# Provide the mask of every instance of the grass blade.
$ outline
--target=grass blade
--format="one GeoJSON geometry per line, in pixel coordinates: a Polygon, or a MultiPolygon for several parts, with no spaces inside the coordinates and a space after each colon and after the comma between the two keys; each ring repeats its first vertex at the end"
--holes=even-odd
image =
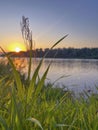
{"type": "Polygon", "coordinates": [[[32,96],[32,92],[34,91],[34,86],[36,83],[37,77],[41,66],[43,61],[43,59],[42,59],[39,64],[34,73],[30,82],[30,84],[28,88],[27,102],[29,102],[29,100],[30,100],[32,96]]]}
{"type": "MultiPolygon", "coordinates": [[[[68,34],[64,36],[54,44],[53,45],[50,49],[52,49],[57,45],[68,36],[68,34]]],[[[49,52],[50,50],[46,52],[43,58],[45,58],[49,52]]]]}
{"type": "Polygon", "coordinates": [[[41,90],[43,86],[47,75],[51,64],[51,62],[48,67],[40,80],[38,84],[34,94],[37,96],[38,94],[41,90]]]}
{"type": "MultiPolygon", "coordinates": [[[[39,64],[34,73],[29,86],[28,91],[27,102],[28,102],[32,95],[32,93],[34,89],[34,85],[35,85],[38,74],[38,73],[40,69],[44,59],[49,52],[50,51],[46,52],[46,53],[41,60],[39,64]]],[[[64,39],[68,36],[68,34],[66,35],[56,42],[51,48],[52,49],[64,39]]]]}
{"type": "Polygon", "coordinates": [[[20,99],[23,99],[23,89],[21,79],[19,74],[16,69],[15,65],[14,65],[12,60],[11,59],[2,48],[1,46],[0,48],[7,58],[13,70],[13,72],[16,83],[18,91],[18,95],[20,99]]]}
{"type": "Polygon", "coordinates": [[[16,98],[14,93],[14,89],[12,90],[13,92],[12,91],[11,104],[11,124],[12,122],[11,126],[12,125],[14,129],[16,128],[16,130],[23,130],[22,125],[22,124],[19,114],[20,116],[18,109],[17,103],[16,102],[16,98]],[[14,127],[15,127],[15,128],[14,128],[14,127]]]}
{"type": "Polygon", "coordinates": [[[0,123],[3,127],[5,130],[8,130],[8,127],[5,120],[0,116],[0,123]]]}
{"type": "Polygon", "coordinates": [[[41,129],[42,130],[43,130],[43,129],[40,122],[36,119],[34,118],[28,118],[27,120],[32,122],[38,125],[41,129]]]}

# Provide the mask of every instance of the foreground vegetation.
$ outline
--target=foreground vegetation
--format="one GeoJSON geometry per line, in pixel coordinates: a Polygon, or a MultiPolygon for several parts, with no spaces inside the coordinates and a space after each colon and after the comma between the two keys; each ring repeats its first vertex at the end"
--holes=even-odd
{"type": "Polygon", "coordinates": [[[89,92],[85,93],[86,97],[81,96],[77,99],[73,94],[73,93],[68,90],[66,92],[62,87],[62,89],[58,87],[54,88],[51,84],[44,85],[44,81],[46,73],[46,71],[44,74],[42,78],[38,80],[37,85],[35,82],[35,76],[39,76],[35,74],[37,74],[38,68],[37,69],[32,80],[29,85],[28,83],[27,85],[27,81],[24,82],[25,79],[21,78],[18,74],[20,73],[15,72],[17,77],[13,77],[14,73],[9,65],[4,65],[3,62],[0,66],[1,73],[0,74],[0,129],[3,130],[38,130],[42,129],[47,130],[92,130],[98,130],[98,95],[93,94],[89,95],[89,92]],[[20,79],[22,79],[21,83],[20,79]]]}
{"type": "MultiPolygon", "coordinates": [[[[49,52],[47,52],[38,65],[32,77],[31,76],[31,69],[32,51],[30,51],[29,63],[28,68],[28,74],[27,78],[23,77],[17,70],[17,68],[14,64],[13,61],[10,56],[6,54],[4,50],[1,48],[2,51],[8,60],[8,64],[6,65],[5,66],[2,62],[0,65],[0,71],[1,69],[0,76],[0,130],[98,130],[98,95],[86,93],[86,98],[83,98],[82,94],[77,100],[73,94],[73,93],[68,90],[66,91],[62,88],[56,87],[55,89],[54,86],[50,84],[45,85],[45,80],[50,67],[51,63],[50,63],[45,72],[44,71],[42,77],[39,77],[39,71],[43,62],[44,58],[48,53],[49,52]]],[[[28,40],[29,44],[30,50],[32,50],[32,39],[30,30],[28,30],[28,26],[25,28],[29,33],[25,36],[26,40],[26,43],[28,40]]],[[[51,49],[56,46],[59,42],[63,40],[67,35],[63,37],[52,46],[51,49]]],[[[24,18],[23,16],[23,20],[28,20],[24,18]]]]}
{"type": "Polygon", "coordinates": [[[62,87],[62,89],[58,87],[54,88],[51,84],[44,85],[44,81],[46,72],[44,74],[42,78],[38,80],[37,84],[35,83],[35,79],[34,79],[37,73],[38,67],[31,82],[28,85],[27,82],[23,77],[18,75],[19,73],[15,72],[17,76],[15,77],[14,73],[9,65],[4,65],[3,62],[0,66],[1,73],[0,74],[0,130],[52,130],[98,130],[98,95],[93,94],[85,93],[86,98],[85,99],[82,95],[78,98],[79,99],[75,98],[74,94],[68,90],[66,92],[62,87]],[[20,83],[20,79],[22,79],[21,81],[20,83]]]}

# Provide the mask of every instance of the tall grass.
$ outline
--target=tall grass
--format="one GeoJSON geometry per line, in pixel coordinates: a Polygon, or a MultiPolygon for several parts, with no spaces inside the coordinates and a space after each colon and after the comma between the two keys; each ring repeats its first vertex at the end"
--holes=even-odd
{"type": "MultiPolygon", "coordinates": [[[[23,17],[21,25],[23,25],[22,28],[22,32],[24,39],[24,40],[29,48],[30,52],[28,71],[28,75],[27,79],[21,80],[21,76],[17,70],[10,56],[6,54],[6,52],[1,48],[2,52],[4,53],[8,60],[11,67],[12,71],[8,76],[5,72],[5,75],[0,75],[0,130],[98,130],[98,95],[94,95],[88,96],[87,100],[81,97],[79,101],[79,99],[75,99],[70,91],[65,91],[59,87],[55,88],[50,84],[45,85],[44,83],[47,76],[47,74],[51,65],[51,62],[43,74],[41,78],[39,78],[39,71],[42,65],[44,59],[48,52],[45,55],[41,60],[36,69],[32,77],[30,75],[31,71],[31,67],[32,53],[31,55],[33,45],[31,32],[29,29],[28,19],[24,17],[23,17]]],[[[65,38],[68,36],[66,35],[65,35],[52,46],[51,49],[55,47],[58,44],[65,38]]]]}

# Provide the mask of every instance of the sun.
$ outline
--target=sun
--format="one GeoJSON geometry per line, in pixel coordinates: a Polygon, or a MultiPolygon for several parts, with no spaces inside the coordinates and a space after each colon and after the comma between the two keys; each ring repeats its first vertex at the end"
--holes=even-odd
{"type": "Polygon", "coordinates": [[[11,42],[13,43],[9,43],[7,47],[6,47],[8,51],[13,52],[17,52],[17,53],[21,51],[26,51],[26,47],[23,43],[17,42],[11,42]]]}
{"type": "Polygon", "coordinates": [[[20,52],[21,50],[21,48],[17,47],[15,48],[15,52],[20,52]]]}

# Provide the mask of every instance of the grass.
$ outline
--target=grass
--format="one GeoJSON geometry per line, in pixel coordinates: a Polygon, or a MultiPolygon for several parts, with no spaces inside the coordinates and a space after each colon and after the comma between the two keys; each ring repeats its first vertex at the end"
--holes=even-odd
{"type": "MultiPolygon", "coordinates": [[[[28,87],[26,81],[24,84],[24,80],[21,80],[22,88],[22,94],[17,92],[19,91],[16,82],[15,77],[14,78],[11,74],[7,75],[5,69],[4,70],[3,75],[0,76],[0,129],[3,130],[42,130],[40,129],[49,130],[97,130],[98,128],[98,95],[96,94],[88,95],[90,94],[85,93],[87,97],[86,99],[82,97],[78,98],[79,99],[74,98],[73,94],[69,91],[64,91],[64,89],[58,87],[54,88],[51,84],[44,85],[43,80],[44,79],[47,72],[47,69],[40,80],[39,78],[39,80],[37,84],[31,81],[35,81],[35,79],[36,78],[32,77],[28,87]],[[33,88],[31,84],[35,85],[33,86],[33,88]]],[[[33,76],[38,76],[37,74],[36,74],[40,65],[38,65],[37,69],[34,74],[33,76]]],[[[8,70],[9,66],[10,65],[4,66],[4,65],[2,66],[8,70]]],[[[19,73],[16,70],[18,76],[20,77],[19,73]]],[[[0,63],[1,66],[0,71],[2,67],[0,63]]]]}
{"type": "MultiPolygon", "coordinates": [[[[27,79],[23,79],[17,70],[10,56],[6,54],[6,52],[1,48],[2,51],[5,55],[8,60],[9,64],[5,65],[1,63],[0,66],[0,71],[1,69],[0,76],[0,130],[98,130],[98,95],[92,94],[89,97],[89,94],[85,93],[87,97],[86,99],[82,97],[78,98],[78,99],[73,96],[72,92],[68,91],[64,91],[63,88],[59,88],[59,87],[54,88],[54,86],[50,84],[45,85],[44,83],[48,72],[51,65],[51,62],[43,74],[41,78],[39,78],[39,71],[45,57],[48,53],[49,52],[47,52],[38,65],[31,79],[30,80],[31,74],[31,50],[30,53],[30,58],[28,62],[29,65],[28,70],[28,75],[27,79]]],[[[28,39],[26,35],[24,40],[29,43],[30,50],[32,49],[32,45],[30,44],[33,44],[31,36],[29,32],[30,35],[28,39]]],[[[63,39],[67,37],[67,35],[66,35],[56,42],[51,48],[51,49],[61,42],[63,39]]],[[[27,33],[22,33],[25,34],[27,33]]]]}

